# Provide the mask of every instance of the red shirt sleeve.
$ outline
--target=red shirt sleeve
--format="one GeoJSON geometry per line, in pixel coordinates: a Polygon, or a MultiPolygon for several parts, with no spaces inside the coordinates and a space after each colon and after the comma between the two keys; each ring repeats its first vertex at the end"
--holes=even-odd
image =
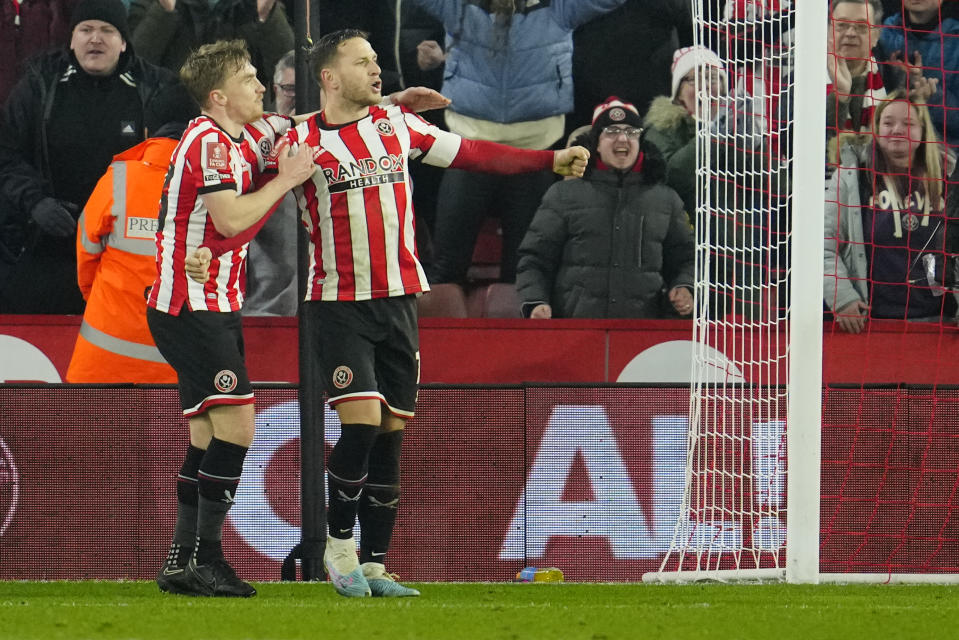
{"type": "Polygon", "coordinates": [[[552,169],[553,165],[554,152],[550,150],[528,150],[497,143],[463,138],[458,152],[450,165],[451,168],[498,174],[511,174],[531,172],[546,169],[552,169]]]}

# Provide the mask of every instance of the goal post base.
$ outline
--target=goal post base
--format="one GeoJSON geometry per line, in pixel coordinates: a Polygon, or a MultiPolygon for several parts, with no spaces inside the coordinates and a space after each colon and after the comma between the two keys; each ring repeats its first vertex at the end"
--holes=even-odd
{"type": "MultiPolygon", "coordinates": [[[[762,569],[662,572],[658,571],[643,573],[642,583],[680,584],[710,582],[727,583],[752,582],[788,582],[785,568],[762,569]]],[[[959,574],[939,573],[912,574],[868,573],[819,573],[817,583],[846,584],[959,584],[959,574]]]]}
{"type": "Polygon", "coordinates": [[[661,571],[648,572],[642,575],[642,583],[666,583],[709,582],[746,582],[779,581],[785,580],[785,569],[777,568],[769,568],[767,569],[718,570],[690,571],[677,571],[673,572],[661,571]]]}

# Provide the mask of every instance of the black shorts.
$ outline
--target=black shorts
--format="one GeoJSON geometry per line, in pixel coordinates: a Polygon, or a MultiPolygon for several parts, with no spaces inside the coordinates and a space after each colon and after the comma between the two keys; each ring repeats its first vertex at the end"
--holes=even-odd
{"type": "Polygon", "coordinates": [[[185,307],[175,316],[147,307],[147,321],[152,335],[160,352],[177,373],[181,405],[185,416],[190,417],[203,413],[212,406],[251,404],[255,401],[245,364],[241,317],[239,312],[190,311],[185,307]]]}
{"type": "Polygon", "coordinates": [[[359,301],[311,301],[304,305],[302,311],[317,337],[313,357],[332,406],[345,401],[364,399],[378,399],[396,416],[408,419],[414,415],[419,379],[419,352],[416,301],[414,295],[359,301]]]}

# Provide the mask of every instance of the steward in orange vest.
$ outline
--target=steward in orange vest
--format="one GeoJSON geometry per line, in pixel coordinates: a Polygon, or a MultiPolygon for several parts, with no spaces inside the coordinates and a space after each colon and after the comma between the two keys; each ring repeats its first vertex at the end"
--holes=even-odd
{"type": "Polygon", "coordinates": [[[87,305],[66,378],[68,382],[81,383],[121,382],[130,383],[173,383],[177,381],[176,374],[156,348],[146,322],[145,290],[152,284],[156,274],[156,250],[155,237],[163,184],[171,156],[178,143],[175,139],[155,136],[116,156],[88,200],[79,221],[77,239],[77,262],[78,284],[87,305]]]}

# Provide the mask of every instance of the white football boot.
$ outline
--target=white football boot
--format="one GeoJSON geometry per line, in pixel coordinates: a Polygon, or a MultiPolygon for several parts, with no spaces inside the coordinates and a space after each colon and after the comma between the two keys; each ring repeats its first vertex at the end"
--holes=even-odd
{"type": "Polygon", "coordinates": [[[324,557],[324,565],[332,583],[338,593],[347,597],[368,597],[372,596],[370,586],[359,564],[356,551],[356,545],[353,538],[343,539],[328,537],[324,557]]]}

